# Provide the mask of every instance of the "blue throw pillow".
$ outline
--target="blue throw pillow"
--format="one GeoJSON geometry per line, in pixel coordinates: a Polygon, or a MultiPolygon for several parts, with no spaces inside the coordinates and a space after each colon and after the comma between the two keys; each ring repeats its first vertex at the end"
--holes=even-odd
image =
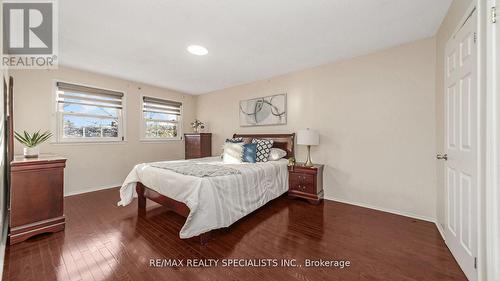
{"type": "Polygon", "coordinates": [[[243,162],[256,163],[256,159],[257,145],[256,143],[250,143],[252,144],[247,144],[243,145],[244,150],[243,151],[243,162]]]}

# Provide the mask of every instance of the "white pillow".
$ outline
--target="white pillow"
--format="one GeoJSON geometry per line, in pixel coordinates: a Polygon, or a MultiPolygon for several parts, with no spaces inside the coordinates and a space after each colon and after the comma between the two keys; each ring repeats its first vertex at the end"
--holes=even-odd
{"type": "Polygon", "coordinates": [[[243,146],[244,144],[243,142],[237,143],[226,142],[223,147],[224,150],[223,155],[223,163],[232,164],[236,164],[244,162],[242,160],[244,148],[243,146]]]}
{"type": "Polygon", "coordinates": [[[287,154],[287,152],[281,149],[277,148],[271,148],[271,149],[268,160],[271,161],[276,161],[286,156],[287,154]]]}

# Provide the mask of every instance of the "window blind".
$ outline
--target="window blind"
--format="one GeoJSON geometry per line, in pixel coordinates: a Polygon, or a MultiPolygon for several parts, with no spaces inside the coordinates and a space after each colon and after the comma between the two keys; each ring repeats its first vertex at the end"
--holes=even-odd
{"type": "Polygon", "coordinates": [[[182,104],[183,103],[174,101],[166,100],[155,98],[144,96],[143,99],[143,112],[161,113],[164,114],[179,115],[181,114],[181,110],[182,104]]]}
{"type": "Polygon", "coordinates": [[[95,88],[77,85],[61,82],[57,82],[57,87],[60,92],[58,94],[58,103],[82,105],[103,107],[110,108],[122,109],[122,99],[124,94],[120,92],[95,88]]]}

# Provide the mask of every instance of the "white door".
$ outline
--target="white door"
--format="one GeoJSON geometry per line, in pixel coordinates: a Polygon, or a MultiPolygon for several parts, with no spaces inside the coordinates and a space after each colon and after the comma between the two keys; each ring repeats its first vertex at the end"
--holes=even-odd
{"type": "Polygon", "coordinates": [[[477,252],[478,166],[478,143],[479,131],[478,120],[479,107],[477,85],[477,75],[476,12],[473,13],[446,46],[445,77],[445,146],[447,157],[445,164],[445,184],[446,216],[445,237],[446,243],[460,266],[469,280],[477,280],[476,262],[477,252]]]}

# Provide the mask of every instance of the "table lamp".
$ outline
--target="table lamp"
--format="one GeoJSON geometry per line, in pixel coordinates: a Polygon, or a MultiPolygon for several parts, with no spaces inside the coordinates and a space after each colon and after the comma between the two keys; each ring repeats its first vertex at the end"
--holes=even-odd
{"type": "Polygon", "coordinates": [[[316,131],[308,128],[304,130],[299,130],[297,133],[297,144],[300,145],[307,145],[308,150],[307,159],[304,166],[308,167],[312,167],[313,165],[310,155],[310,149],[311,145],[319,145],[319,133],[316,131]]]}

